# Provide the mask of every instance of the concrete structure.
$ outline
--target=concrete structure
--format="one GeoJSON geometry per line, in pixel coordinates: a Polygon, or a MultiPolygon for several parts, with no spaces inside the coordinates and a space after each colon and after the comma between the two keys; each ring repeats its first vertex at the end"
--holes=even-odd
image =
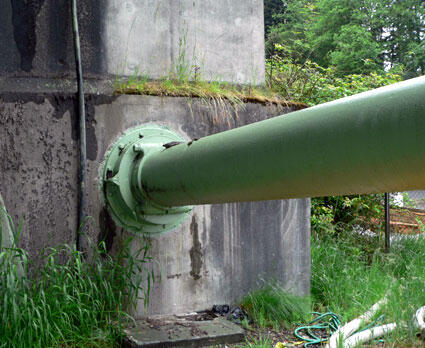
{"type": "MultiPolygon", "coordinates": [[[[177,230],[153,240],[152,254],[156,274],[161,274],[161,281],[156,282],[152,291],[149,313],[161,314],[205,309],[216,303],[227,303],[236,301],[248,291],[261,283],[261,279],[275,279],[297,293],[308,294],[310,261],[309,250],[309,199],[296,200],[197,206],[192,216],[177,230]]],[[[11,94],[1,93],[0,98],[0,157],[0,188],[9,211],[16,221],[23,217],[23,232],[20,244],[35,257],[43,247],[74,242],[77,216],[77,182],[78,144],[76,102],[72,95],[49,93],[43,94],[15,93],[11,94]]],[[[196,99],[189,104],[185,98],[167,98],[140,96],[125,96],[89,95],[88,99],[87,114],[89,190],[90,238],[96,242],[105,237],[109,248],[117,248],[128,235],[115,225],[101,204],[99,186],[99,169],[108,148],[120,134],[132,126],[154,122],[165,125],[189,138],[196,138],[228,129],[227,121],[235,127],[288,111],[272,106],[249,104],[235,116],[222,109],[217,109],[196,99]],[[219,123],[213,120],[217,113],[229,118],[219,123]]],[[[142,303],[138,313],[143,313],[142,303]]]]}
{"type": "MultiPolygon", "coordinates": [[[[125,0],[79,1],[79,15],[84,72],[86,76],[101,77],[105,75],[127,75],[142,74],[152,78],[160,78],[179,68],[184,75],[196,73],[206,79],[210,79],[241,83],[262,83],[264,79],[264,45],[263,0],[244,1],[210,0],[197,1],[189,0],[125,0]]],[[[66,0],[36,0],[28,3],[22,0],[0,0],[0,74],[61,77],[74,73],[74,61],[71,24],[70,2],[66,0]]]]}
{"type": "MultiPolygon", "coordinates": [[[[264,44],[261,0],[155,1],[80,1],[80,26],[86,87],[87,129],[89,235],[94,242],[104,239],[111,250],[116,250],[128,235],[115,225],[101,204],[99,186],[99,170],[107,150],[122,133],[133,126],[154,122],[165,125],[188,138],[196,138],[291,111],[272,105],[248,104],[236,114],[229,105],[220,105],[197,99],[113,95],[113,75],[132,75],[136,68],[154,78],[167,74],[180,63],[180,68],[200,69],[206,78],[221,79],[236,82],[262,82],[264,78],[264,44]]],[[[44,247],[74,242],[77,228],[78,176],[78,123],[75,88],[73,55],[69,0],[38,0],[28,3],[22,0],[0,0],[0,190],[8,210],[15,221],[24,221],[20,243],[35,258],[44,247]]],[[[148,314],[164,314],[205,309],[217,303],[234,302],[265,280],[274,279],[299,294],[307,294],[309,290],[310,266],[310,203],[308,199],[282,201],[198,206],[188,220],[177,230],[153,240],[152,255],[157,272],[162,278],[154,283],[148,314]]],[[[140,303],[137,315],[142,316],[144,312],[140,303]]]]}

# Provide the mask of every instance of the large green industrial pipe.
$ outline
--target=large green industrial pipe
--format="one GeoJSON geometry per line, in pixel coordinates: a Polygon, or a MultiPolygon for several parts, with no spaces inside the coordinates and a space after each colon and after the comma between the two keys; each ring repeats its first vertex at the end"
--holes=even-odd
{"type": "MultiPolygon", "coordinates": [[[[360,94],[206,137],[198,140],[165,147],[157,147],[153,150],[155,141],[145,140],[146,144],[133,145],[133,152],[139,145],[139,155],[131,170],[131,191],[135,200],[145,206],[148,202],[169,215],[169,207],[197,204],[268,200],[276,199],[346,194],[401,191],[425,188],[425,76],[360,94]]],[[[168,140],[179,141],[171,136],[161,141],[161,145],[168,140]]],[[[182,207],[180,213],[189,209],[182,207]]]]}

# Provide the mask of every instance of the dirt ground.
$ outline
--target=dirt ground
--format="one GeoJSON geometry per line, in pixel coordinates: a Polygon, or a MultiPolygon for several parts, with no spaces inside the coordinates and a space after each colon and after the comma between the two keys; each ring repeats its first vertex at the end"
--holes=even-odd
{"type": "MultiPolygon", "coordinates": [[[[282,342],[288,347],[297,347],[301,348],[305,345],[300,343],[299,339],[294,336],[292,330],[286,330],[282,329],[278,330],[274,330],[270,328],[264,329],[265,328],[252,327],[252,330],[246,330],[246,338],[248,342],[259,342],[260,337],[264,338],[269,338],[269,342],[273,348],[277,342],[282,342]]],[[[382,348],[414,348],[425,347],[425,341],[418,339],[417,343],[413,344],[399,343],[386,343],[366,344],[361,347],[365,348],[373,348],[377,347],[382,348]]],[[[243,348],[247,347],[247,342],[240,342],[242,343],[230,344],[225,344],[209,347],[210,348],[243,348]]],[[[321,344],[311,345],[308,348],[324,347],[326,343],[321,344]]],[[[257,346],[262,348],[264,346],[257,346]]]]}
{"type": "MultiPolygon", "coordinates": [[[[280,342],[284,344],[289,347],[303,347],[298,338],[294,336],[292,330],[284,330],[286,329],[275,330],[271,328],[260,328],[252,325],[251,330],[245,329],[246,334],[246,338],[248,342],[261,342],[260,339],[264,341],[267,339],[270,344],[274,347],[276,343],[280,342]],[[297,343],[299,345],[293,345],[297,343]]],[[[224,344],[213,347],[215,348],[233,348],[246,347],[247,343],[243,342],[242,343],[230,344],[224,344]]],[[[314,348],[317,347],[321,347],[321,345],[312,345],[308,347],[314,348]]]]}

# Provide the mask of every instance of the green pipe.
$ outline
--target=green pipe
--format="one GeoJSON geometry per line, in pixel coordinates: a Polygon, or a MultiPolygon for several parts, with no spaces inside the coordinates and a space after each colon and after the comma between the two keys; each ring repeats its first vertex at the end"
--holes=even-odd
{"type": "Polygon", "coordinates": [[[166,206],[244,201],[252,201],[347,194],[403,191],[425,188],[425,76],[296,112],[203,138],[190,144],[182,144],[154,154],[144,164],[141,183],[148,197],[157,203],[166,206]]]}
{"type": "Polygon", "coordinates": [[[425,188],[425,76],[378,89],[206,137],[195,141],[185,142],[171,131],[153,126],[144,127],[132,130],[118,141],[111,150],[105,162],[102,184],[105,202],[115,220],[128,230],[157,233],[171,229],[179,224],[191,209],[185,205],[266,200],[348,194],[403,191],[425,188]]]}

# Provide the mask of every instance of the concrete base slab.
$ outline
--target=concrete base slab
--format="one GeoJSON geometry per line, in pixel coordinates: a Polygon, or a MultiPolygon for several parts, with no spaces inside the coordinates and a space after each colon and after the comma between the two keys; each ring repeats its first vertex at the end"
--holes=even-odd
{"type": "Polygon", "coordinates": [[[208,346],[226,343],[236,343],[244,340],[244,330],[239,326],[221,317],[217,317],[209,311],[200,313],[178,316],[156,316],[136,321],[135,325],[124,330],[126,336],[122,346],[126,348],[155,348],[178,347],[197,347],[208,346]]]}

